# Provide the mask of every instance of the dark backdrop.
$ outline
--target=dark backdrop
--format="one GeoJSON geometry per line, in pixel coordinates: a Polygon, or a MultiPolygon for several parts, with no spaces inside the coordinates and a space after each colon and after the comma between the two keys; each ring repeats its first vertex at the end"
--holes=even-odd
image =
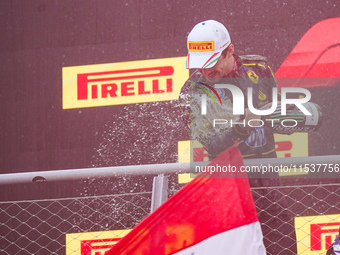
{"type": "MultiPolygon", "coordinates": [[[[187,139],[187,134],[180,125],[168,124],[177,122],[177,116],[173,113],[174,102],[166,102],[144,106],[138,105],[112,106],[66,110],[62,110],[62,67],[182,56],[186,56],[186,36],[195,24],[206,19],[215,19],[226,25],[230,32],[237,54],[257,54],[267,56],[275,72],[310,27],[320,21],[339,16],[339,4],[338,0],[320,1],[291,0],[287,1],[262,0],[258,1],[170,1],[143,0],[139,1],[51,0],[0,0],[0,7],[0,56],[1,62],[0,71],[1,83],[0,102],[1,106],[0,159],[0,173],[8,173],[108,166],[176,162],[177,141],[187,139]],[[136,120],[143,129],[137,129],[126,122],[122,122],[120,117],[130,120],[137,116],[130,114],[131,110],[143,111],[147,113],[154,112],[147,118],[142,117],[136,120]],[[145,134],[150,138],[141,142],[140,134],[145,134]],[[163,117],[165,122],[159,123],[155,120],[163,117]]],[[[77,185],[51,184],[49,192],[42,193],[46,184],[33,185],[29,184],[18,187],[6,186],[5,192],[1,192],[2,199],[8,200],[20,198],[47,196],[68,196],[85,183],[73,182],[77,185]]],[[[312,137],[310,155],[338,154],[339,143],[323,146],[319,141],[331,132],[325,128],[312,137]]],[[[119,190],[120,185],[107,185],[115,191],[119,190]]],[[[146,187],[150,188],[150,178],[144,178],[146,187]]],[[[320,96],[319,101],[325,103],[324,97],[320,96]]],[[[333,133],[333,139],[339,133],[333,133]]]]}

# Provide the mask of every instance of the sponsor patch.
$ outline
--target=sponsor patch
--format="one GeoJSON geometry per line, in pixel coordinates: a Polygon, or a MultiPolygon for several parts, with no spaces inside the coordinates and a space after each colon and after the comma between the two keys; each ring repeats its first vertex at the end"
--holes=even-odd
{"type": "Polygon", "coordinates": [[[189,41],[188,43],[188,47],[189,51],[203,52],[206,51],[214,51],[214,41],[203,41],[199,42],[189,41]]]}

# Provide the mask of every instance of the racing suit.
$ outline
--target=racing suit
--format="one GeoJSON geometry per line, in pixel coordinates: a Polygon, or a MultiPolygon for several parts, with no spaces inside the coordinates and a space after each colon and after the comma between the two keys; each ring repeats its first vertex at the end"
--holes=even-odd
{"type": "MultiPolygon", "coordinates": [[[[185,83],[181,90],[180,98],[180,106],[187,123],[190,128],[191,140],[198,140],[205,148],[208,153],[210,161],[237,141],[240,150],[244,158],[263,158],[276,157],[274,136],[273,131],[270,127],[258,127],[249,129],[240,124],[229,126],[224,129],[217,130],[214,126],[208,112],[206,117],[203,122],[198,123],[198,119],[202,118],[202,112],[195,112],[194,107],[201,109],[200,103],[192,99],[195,94],[202,91],[204,86],[210,88],[214,88],[214,84],[204,77],[200,71],[196,70],[185,83]],[[194,131],[198,127],[199,132],[194,131]],[[198,87],[202,88],[198,91],[198,87]]],[[[282,194],[276,190],[273,186],[280,186],[279,178],[251,178],[248,174],[250,184],[252,188],[257,187],[256,192],[254,194],[254,200],[260,200],[256,204],[260,222],[273,227],[270,229],[263,226],[264,241],[268,252],[275,254],[283,248],[278,244],[284,242],[287,247],[291,246],[295,246],[293,241],[295,237],[289,236],[294,232],[291,228],[292,217],[286,210],[287,207],[286,202],[282,194]]],[[[247,89],[250,87],[253,91],[252,96],[254,108],[259,109],[273,100],[273,88],[277,88],[277,82],[273,73],[265,57],[254,55],[240,56],[234,55],[237,65],[237,67],[234,72],[218,83],[224,83],[235,85],[242,90],[245,99],[247,99],[247,89]]],[[[217,118],[222,118],[227,115],[225,109],[233,104],[233,97],[229,89],[215,88],[221,100],[220,105],[224,106],[224,109],[218,107],[219,103],[209,105],[209,109],[215,109],[217,118]]],[[[241,123],[243,116],[239,116],[236,122],[241,123]]],[[[244,100],[244,109],[247,109],[246,105],[247,100],[244,100]]],[[[280,95],[278,91],[276,95],[280,102],[280,95]]],[[[214,96],[211,89],[203,92],[209,91],[214,96]]],[[[232,118],[231,113],[228,117],[232,118]]]]}
{"type": "MultiPolygon", "coordinates": [[[[204,129],[199,133],[192,134],[191,139],[196,139],[204,146],[209,155],[210,160],[232,145],[235,141],[239,141],[239,148],[244,158],[253,158],[276,157],[275,146],[273,131],[269,128],[260,127],[252,130],[247,129],[241,124],[237,124],[222,130],[216,131],[211,119],[203,123],[204,129]]],[[[258,109],[272,101],[272,89],[277,87],[276,79],[265,57],[256,55],[246,56],[240,56],[234,55],[238,68],[229,76],[223,79],[222,83],[226,83],[234,85],[241,89],[247,100],[247,88],[251,87],[253,91],[252,95],[254,108],[258,109]]],[[[195,113],[190,109],[190,105],[192,106],[196,104],[191,97],[197,92],[197,88],[208,84],[211,89],[214,85],[206,79],[197,69],[187,81],[182,88],[180,96],[181,103],[180,104],[190,126],[193,130],[197,124],[197,119],[203,116],[197,116],[201,113],[195,113]]],[[[232,105],[233,98],[229,89],[215,89],[219,95],[221,100],[221,105],[232,105]]],[[[233,123],[241,123],[242,115],[239,120],[233,123]]],[[[216,109],[220,112],[224,109],[216,109]]],[[[246,99],[243,104],[246,104],[246,99]]]]}

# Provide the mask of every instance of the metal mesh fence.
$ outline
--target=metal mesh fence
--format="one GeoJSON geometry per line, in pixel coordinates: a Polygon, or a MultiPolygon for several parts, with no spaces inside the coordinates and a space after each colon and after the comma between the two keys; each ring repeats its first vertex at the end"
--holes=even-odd
{"type": "MultiPolygon", "coordinates": [[[[70,233],[77,233],[99,231],[103,231],[115,229],[131,229],[149,213],[151,200],[151,192],[102,196],[82,197],[63,199],[0,202],[0,217],[1,221],[0,226],[1,235],[0,240],[1,254],[42,254],[66,254],[65,234],[70,233]]],[[[94,255],[102,254],[100,252],[94,255]]]]}
{"type": "Polygon", "coordinates": [[[321,184],[313,185],[252,188],[253,197],[257,208],[259,220],[261,224],[264,237],[264,241],[268,254],[301,254],[305,255],[310,254],[326,254],[325,250],[329,247],[339,232],[340,222],[340,183],[335,184],[321,184]]]}
{"type": "MultiPolygon", "coordinates": [[[[58,199],[0,202],[0,248],[1,254],[64,254],[101,255],[109,248],[103,244],[97,250],[67,251],[65,235],[69,233],[78,233],[98,231],[131,229],[145,217],[149,214],[151,201],[151,192],[125,194],[58,199]]],[[[335,215],[340,215],[340,184],[323,184],[296,186],[262,187],[251,188],[264,234],[264,242],[269,254],[275,255],[280,254],[325,254],[325,248],[333,241],[340,224],[340,217],[335,215]],[[299,242],[296,235],[299,231],[299,242]],[[314,253],[310,253],[312,245],[314,253]]]]}

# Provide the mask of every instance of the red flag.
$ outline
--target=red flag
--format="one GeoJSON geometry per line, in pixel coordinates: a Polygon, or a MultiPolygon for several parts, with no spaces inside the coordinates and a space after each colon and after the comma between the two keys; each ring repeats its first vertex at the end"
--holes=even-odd
{"type": "Polygon", "coordinates": [[[111,249],[105,255],[119,254],[158,255],[166,254],[191,255],[212,254],[216,255],[225,254],[249,254],[266,255],[262,240],[262,234],[248,180],[246,174],[240,171],[243,164],[242,157],[236,145],[222,153],[209,164],[209,168],[202,169],[215,169],[214,173],[203,173],[185,186],[139,224],[126,236],[111,249]],[[237,168],[237,173],[222,172],[228,169],[233,171],[237,168]]]}

